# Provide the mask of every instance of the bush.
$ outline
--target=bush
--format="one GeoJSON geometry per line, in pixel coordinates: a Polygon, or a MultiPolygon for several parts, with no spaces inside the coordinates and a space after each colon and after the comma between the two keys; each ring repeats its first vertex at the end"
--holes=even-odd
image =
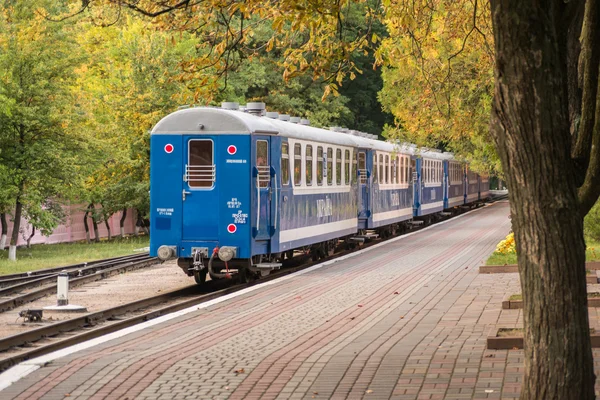
{"type": "Polygon", "coordinates": [[[584,233],[586,237],[596,241],[600,241],[600,201],[598,201],[590,211],[585,218],[584,223],[584,233]]]}

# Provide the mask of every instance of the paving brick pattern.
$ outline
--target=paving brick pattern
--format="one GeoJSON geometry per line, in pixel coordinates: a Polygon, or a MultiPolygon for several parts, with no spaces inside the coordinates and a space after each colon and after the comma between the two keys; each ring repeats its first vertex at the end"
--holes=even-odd
{"type": "MultiPolygon", "coordinates": [[[[2,399],[296,399],[509,399],[518,398],[522,376],[523,351],[490,351],[485,348],[486,337],[500,327],[517,327],[523,325],[520,310],[501,310],[501,302],[507,295],[519,292],[518,274],[478,274],[477,268],[510,229],[507,203],[497,203],[484,209],[325,267],[252,292],[57,360],[31,374],[0,393],[2,399]]],[[[591,318],[593,325],[600,319],[594,312],[591,318]]]]}

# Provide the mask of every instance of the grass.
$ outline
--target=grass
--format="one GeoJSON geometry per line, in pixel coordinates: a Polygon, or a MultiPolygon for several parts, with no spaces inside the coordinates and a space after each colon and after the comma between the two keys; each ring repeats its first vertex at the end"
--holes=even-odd
{"type": "MultiPolygon", "coordinates": [[[[506,265],[517,264],[517,254],[503,254],[494,252],[486,261],[486,265],[506,265]]],[[[587,246],[586,257],[586,261],[600,261],[600,242],[587,239],[586,242],[587,246]]]]}
{"type": "Polygon", "coordinates": [[[110,241],[102,241],[98,243],[87,244],[85,243],[46,244],[33,245],[28,249],[24,247],[17,249],[17,261],[8,261],[8,250],[0,250],[0,275],[19,273],[46,268],[60,266],[64,266],[89,261],[126,255],[135,253],[135,250],[149,246],[149,240],[148,236],[140,236],[138,237],[127,237],[123,239],[118,238],[110,241]]]}

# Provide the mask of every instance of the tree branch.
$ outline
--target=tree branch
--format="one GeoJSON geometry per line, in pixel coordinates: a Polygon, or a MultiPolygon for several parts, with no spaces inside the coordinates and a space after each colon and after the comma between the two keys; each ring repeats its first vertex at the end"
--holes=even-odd
{"type": "MultiPolygon", "coordinates": [[[[600,195],[600,107],[596,106],[595,122],[591,141],[590,156],[589,163],[583,184],[579,189],[578,193],[580,202],[580,211],[582,216],[586,215],[594,205],[600,195]]],[[[597,96],[597,104],[600,104],[600,96],[597,96]]]]}
{"type": "MultiPolygon", "coordinates": [[[[586,4],[581,37],[582,47],[580,55],[580,65],[582,69],[583,78],[582,83],[583,89],[581,112],[581,120],[572,151],[572,157],[575,163],[576,170],[576,174],[580,176],[586,176],[586,181],[590,171],[586,174],[590,160],[590,147],[593,135],[598,136],[598,131],[600,128],[598,125],[599,102],[597,98],[598,88],[598,78],[600,62],[600,47],[597,46],[600,41],[600,30],[598,24],[600,20],[600,8],[596,1],[587,1],[586,4]]],[[[595,151],[599,151],[598,146],[595,151]]]]}

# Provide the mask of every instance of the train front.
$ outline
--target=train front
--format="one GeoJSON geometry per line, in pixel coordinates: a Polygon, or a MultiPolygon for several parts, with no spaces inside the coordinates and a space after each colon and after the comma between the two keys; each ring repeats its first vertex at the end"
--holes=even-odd
{"type": "Polygon", "coordinates": [[[151,132],[150,181],[151,232],[150,243],[150,254],[164,261],[177,257],[179,266],[190,276],[194,276],[198,283],[205,282],[210,263],[215,260],[211,275],[212,279],[223,277],[229,273],[229,269],[237,269],[236,263],[251,258],[250,190],[251,168],[251,135],[253,130],[236,112],[219,109],[198,107],[179,110],[162,119],[151,132]]]}

